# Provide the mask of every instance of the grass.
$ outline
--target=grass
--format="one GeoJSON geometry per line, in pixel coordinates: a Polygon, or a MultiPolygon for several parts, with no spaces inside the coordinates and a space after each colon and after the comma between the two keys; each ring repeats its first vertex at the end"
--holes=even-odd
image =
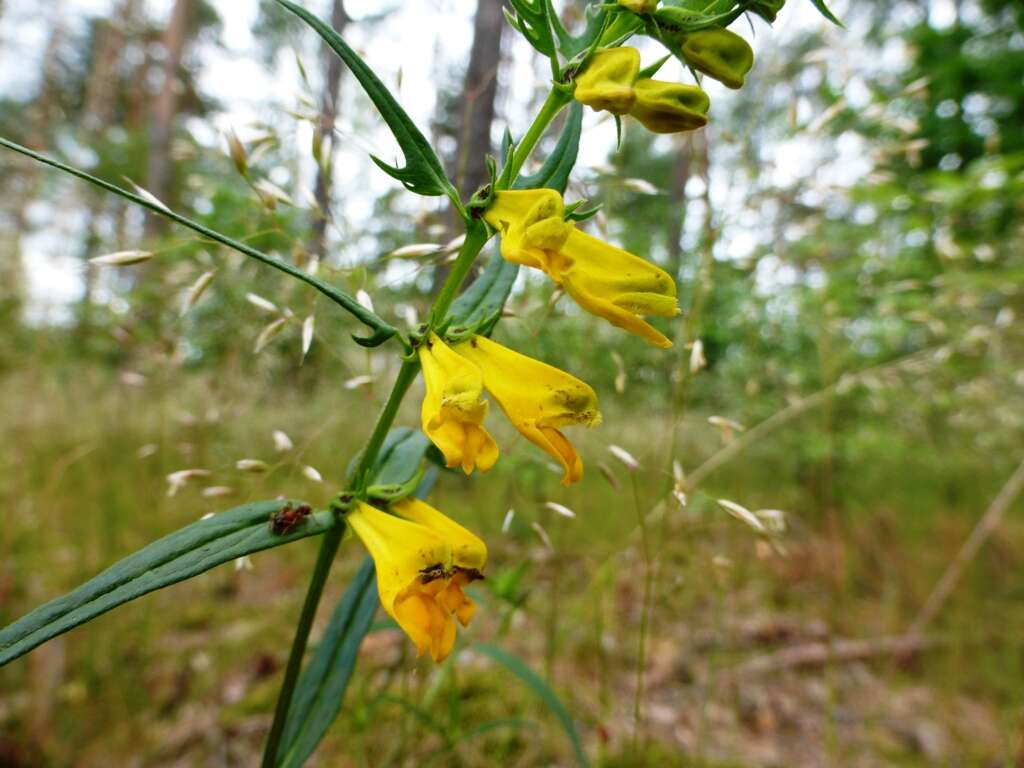
{"type": "MultiPolygon", "coordinates": [[[[826,478],[817,452],[823,441],[814,418],[799,419],[717,472],[684,510],[671,501],[650,522],[653,577],[643,731],[632,741],[644,568],[628,471],[604,450],[612,442],[637,456],[640,509],[659,509],[670,483],[670,432],[658,406],[603,391],[605,426],[576,436],[588,468],[585,482],[564,490],[546,460],[495,416],[490,423],[505,453],[486,483],[452,474],[442,479],[432,501],[482,534],[491,548],[490,578],[476,592],[480,618],[458,641],[465,651],[438,668],[413,658],[408,643],[390,628],[370,635],[343,712],[315,761],[322,765],[570,765],[573,748],[549,712],[517,679],[472,648],[474,642],[495,642],[546,677],[575,718],[592,761],[601,766],[662,766],[1007,764],[1018,755],[1024,711],[1024,605],[1019,578],[1024,527],[1013,514],[980,557],[934,627],[942,645],[911,660],[888,659],[729,681],[735,664],[772,649],[828,637],[870,637],[903,631],[939,574],[1013,465],[970,449],[923,451],[916,424],[842,422],[833,436],[841,456],[826,478]],[[715,497],[789,512],[781,554],[712,502],[715,497]],[[551,499],[578,512],[569,520],[543,507],[551,499]],[[618,491],[595,469],[605,463],[620,483],[618,491]],[[533,523],[543,526],[553,549],[541,542],[533,523]],[[516,514],[506,534],[501,523],[510,507],[516,514]]],[[[58,360],[8,371],[0,381],[4,523],[0,533],[0,624],[67,590],[143,544],[218,508],[285,493],[323,505],[366,431],[380,392],[344,389],[326,375],[317,386],[285,366],[228,364],[214,374],[153,365],[144,386],[128,386],[106,366],[58,360]],[[198,466],[213,472],[168,497],[167,473],[198,466]],[[239,458],[260,458],[273,464],[265,476],[234,469],[239,458]],[[277,428],[289,433],[296,450],[276,455],[270,434],[277,428]],[[230,498],[203,498],[203,485],[232,486],[230,498]],[[308,463],[327,480],[315,484],[300,472],[308,463]]],[[[263,739],[317,543],[307,541],[254,556],[252,571],[226,567],[123,607],[0,670],[0,763],[62,765],[252,763],[263,739]]],[[[690,469],[721,443],[703,412],[690,412],[679,429],[677,458],[690,469]]],[[[364,555],[357,542],[348,542],[332,574],[321,622],[364,555]]],[[[416,393],[402,413],[401,423],[417,423],[416,393]]]]}

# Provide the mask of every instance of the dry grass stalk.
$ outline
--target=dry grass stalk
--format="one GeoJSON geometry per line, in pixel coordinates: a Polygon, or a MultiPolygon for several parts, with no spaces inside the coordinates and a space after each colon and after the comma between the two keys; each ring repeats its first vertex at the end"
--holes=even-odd
{"type": "Polygon", "coordinates": [[[998,527],[1010,506],[1024,488],[1024,459],[1006,482],[973,529],[971,533],[945,571],[910,626],[908,634],[913,636],[920,635],[939,612],[959,582],[964,572],[993,531],[998,527]]]}

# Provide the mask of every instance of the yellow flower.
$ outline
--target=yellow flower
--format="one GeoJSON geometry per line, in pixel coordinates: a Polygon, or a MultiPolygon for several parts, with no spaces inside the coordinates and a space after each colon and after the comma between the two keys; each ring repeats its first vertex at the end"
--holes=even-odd
{"type": "Polygon", "coordinates": [[[423,525],[390,515],[363,503],[345,517],[348,523],[364,543],[374,560],[380,601],[385,610],[414,642],[420,654],[428,650],[435,661],[442,661],[449,653],[455,641],[455,624],[445,596],[451,580],[452,558],[451,544],[441,534],[423,525]]]}
{"type": "Polygon", "coordinates": [[[474,580],[482,579],[487,559],[486,545],[481,539],[450,518],[419,499],[409,497],[393,504],[392,509],[397,515],[427,528],[442,537],[451,546],[452,558],[451,576],[437,597],[445,610],[457,617],[462,626],[467,626],[475,613],[475,605],[464,593],[463,588],[474,580]]]}
{"type": "Polygon", "coordinates": [[[542,270],[566,291],[584,309],[662,348],[672,347],[671,341],[643,319],[641,315],[672,317],[678,314],[675,282],[665,271],[636,256],[577,230],[573,222],[564,220],[564,204],[560,193],[550,189],[498,191],[492,206],[485,214],[485,220],[502,234],[501,250],[503,257],[512,262],[542,270]]]}
{"type": "Polygon", "coordinates": [[[443,453],[449,468],[461,465],[465,474],[470,474],[475,467],[487,472],[494,465],[498,457],[498,449],[494,440],[482,425],[488,409],[488,402],[481,400],[484,380],[478,367],[455,353],[436,334],[431,334],[419,348],[419,357],[423,370],[426,387],[421,413],[423,430],[443,453]]]}
{"type": "Polygon", "coordinates": [[[744,83],[745,76],[752,67],[754,58],[750,45],[741,36],[722,28],[709,28],[687,35],[681,49],[681,53],[686,62],[698,70],[719,81],[731,89],[740,89],[744,83]]]}
{"type": "Polygon", "coordinates": [[[484,385],[516,428],[522,435],[560,462],[564,470],[562,484],[568,485],[582,478],[582,463],[572,444],[557,428],[576,424],[597,425],[601,419],[595,392],[587,384],[559,369],[518,353],[482,336],[477,336],[454,347],[457,353],[479,366],[484,378],[484,385]]]}
{"type": "Polygon", "coordinates": [[[618,47],[599,51],[592,56],[585,67],[575,78],[576,86],[574,96],[576,100],[596,110],[606,110],[617,115],[626,114],[633,105],[635,98],[633,84],[637,77],[640,66],[640,53],[633,47],[618,47]]]}
{"type": "Polygon", "coordinates": [[[649,130],[656,133],[672,133],[692,130],[705,126],[708,120],[707,114],[710,104],[707,94],[699,87],[648,79],[640,79],[635,85],[636,101],[629,114],[638,120],[649,130]]]}

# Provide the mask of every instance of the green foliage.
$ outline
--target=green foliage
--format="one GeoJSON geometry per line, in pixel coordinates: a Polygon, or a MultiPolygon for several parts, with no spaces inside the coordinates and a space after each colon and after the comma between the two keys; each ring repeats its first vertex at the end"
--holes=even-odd
{"type": "Polygon", "coordinates": [[[145,547],[121,561],[66,595],[46,603],[0,631],[0,667],[43,643],[133,599],[197,575],[226,562],[266,549],[325,532],[336,524],[333,512],[323,511],[314,513],[297,521],[293,529],[281,533],[275,532],[269,521],[284,508],[296,509],[304,505],[299,501],[274,500],[244,505],[196,522],[145,547]]]}
{"type": "Polygon", "coordinates": [[[277,765],[287,768],[302,766],[313,753],[341,709],[346,691],[354,670],[363,639],[369,631],[378,607],[373,562],[367,557],[336,607],[312,658],[300,678],[284,729],[277,756],[277,765]]]}
{"type": "Polygon", "coordinates": [[[276,0],[283,6],[314,29],[344,62],[376,107],[392,132],[404,155],[406,163],[404,167],[391,166],[375,156],[371,157],[377,166],[404,185],[409,191],[425,196],[448,195],[458,207],[459,203],[458,195],[445,174],[440,162],[429,143],[370,67],[358,56],[330,26],[305,9],[287,0],[276,0]]]}
{"type": "Polygon", "coordinates": [[[510,654],[498,646],[490,644],[477,644],[475,650],[497,662],[518,678],[555,716],[566,735],[572,744],[577,763],[585,768],[589,763],[571,715],[559,697],[539,675],[520,659],[510,654]]]}

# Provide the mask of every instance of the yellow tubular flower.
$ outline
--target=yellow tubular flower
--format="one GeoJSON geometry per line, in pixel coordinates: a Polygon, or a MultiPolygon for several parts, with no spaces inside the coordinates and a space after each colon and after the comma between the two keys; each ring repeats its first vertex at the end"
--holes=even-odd
{"type": "Polygon", "coordinates": [[[419,357],[423,370],[426,387],[421,413],[423,430],[444,455],[449,467],[461,466],[465,474],[470,474],[475,467],[487,472],[498,459],[498,446],[482,425],[488,409],[488,403],[482,400],[483,380],[479,368],[455,353],[434,333],[420,346],[419,357]]]}
{"type": "Polygon", "coordinates": [[[671,341],[642,319],[641,315],[671,317],[678,314],[675,282],[664,270],[636,256],[577,230],[574,223],[563,220],[564,206],[560,193],[549,189],[499,191],[492,206],[485,214],[485,220],[502,234],[501,251],[504,258],[513,262],[542,270],[566,291],[584,309],[662,348],[672,347],[671,341]]]}
{"type": "Polygon", "coordinates": [[[640,66],[640,53],[633,47],[618,47],[599,51],[593,55],[585,67],[575,78],[576,88],[574,94],[576,100],[596,110],[606,110],[617,115],[627,114],[635,101],[633,84],[637,77],[640,66]]]}
{"type": "Polygon", "coordinates": [[[521,434],[561,463],[564,471],[562,482],[566,486],[582,478],[582,463],[572,444],[557,428],[576,424],[597,425],[601,419],[594,390],[585,383],[565,372],[539,361],[518,353],[482,336],[477,336],[456,346],[454,351],[478,365],[483,372],[485,386],[509,419],[521,434]]]}
{"type": "Polygon", "coordinates": [[[450,581],[449,576],[452,565],[452,550],[445,538],[428,527],[390,515],[360,502],[358,507],[346,516],[347,522],[364,543],[374,560],[381,604],[416,645],[419,654],[429,651],[434,661],[441,662],[449,653],[455,641],[455,624],[445,596],[450,581]]]}
{"type": "Polygon", "coordinates": [[[635,85],[636,101],[629,114],[638,120],[649,130],[656,133],[673,133],[694,130],[706,125],[710,101],[706,93],[698,87],[649,79],[640,79],[635,85]]]}
{"type": "Polygon", "coordinates": [[[690,65],[732,89],[738,89],[743,86],[745,77],[752,67],[754,59],[753,52],[749,44],[740,36],[726,29],[720,28],[711,28],[698,31],[687,36],[681,48],[682,56],[690,65]]]}
{"type": "Polygon", "coordinates": [[[482,578],[487,558],[486,546],[481,539],[444,514],[418,499],[410,497],[392,504],[392,510],[401,517],[428,528],[442,537],[450,545],[452,552],[453,574],[438,598],[447,611],[455,615],[464,627],[468,625],[476,610],[475,605],[464,593],[463,588],[471,582],[482,578]]]}

